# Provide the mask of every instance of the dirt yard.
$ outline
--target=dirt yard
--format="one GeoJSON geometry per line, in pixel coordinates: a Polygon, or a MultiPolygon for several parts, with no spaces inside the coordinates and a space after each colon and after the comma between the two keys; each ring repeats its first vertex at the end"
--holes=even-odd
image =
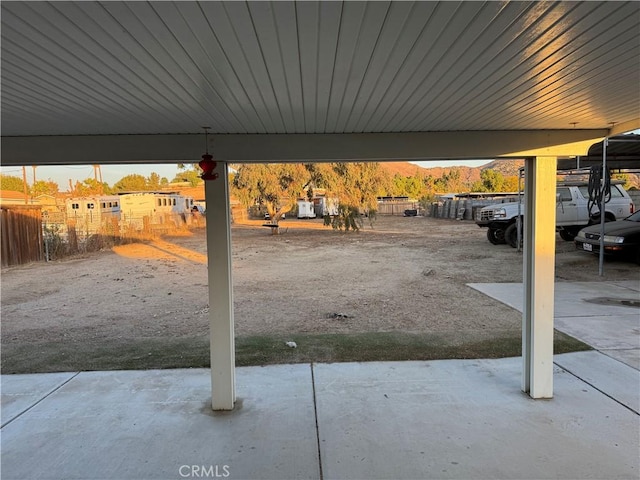
{"type": "MultiPolygon", "coordinates": [[[[372,228],[368,225],[358,233],[341,233],[322,226],[322,220],[284,220],[279,235],[274,237],[258,221],[232,225],[236,336],[269,335],[316,334],[374,332],[434,333],[449,342],[486,339],[507,334],[519,334],[522,314],[465,286],[470,282],[519,282],[522,278],[522,254],[505,245],[493,246],[486,239],[486,231],[469,222],[418,217],[379,217],[372,228]]],[[[110,250],[57,262],[33,264],[1,271],[1,325],[3,366],[12,355],[47,356],[55,345],[114,346],[132,339],[205,338],[208,334],[208,311],[205,231],[199,228],[187,235],[116,247],[110,250]]],[[[597,257],[574,250],[573,244],[557,239],[556,281],[597,281],[597,257]]],[[[637,279],[638,266],[618,261],[605,263],[605,279],[637,279]]]]}

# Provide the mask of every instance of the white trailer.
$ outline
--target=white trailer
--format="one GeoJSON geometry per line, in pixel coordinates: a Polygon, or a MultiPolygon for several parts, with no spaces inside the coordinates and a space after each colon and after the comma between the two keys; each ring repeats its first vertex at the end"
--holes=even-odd
{"type": "Polygon", "coordinates": [[[190,214],[194,204],[193,199],[176,193],[160,192],[140,192],[120,195],[122,218],[126,223],[140,227],[143,223],[143,219],[147,217],[150,223],[156,224],[160,224],[172,221],[178,225],[177,217],[181,218],[185,222],[190,214]]]}
{"type": "Polygon", "coordinates": [[[298,219],[309,218],[316,218],[316,215],[313,202],[302,200],[298,200],[297,204],[298,208],[298,212],[297,217],[298,219]]]}
{"type": "Polygon", "coordinates": [[[117,195],[97,195],[93,196],[68,198],[65,203],[67,222],[71,224],[75,227],[76,231],[91,234],[97,233],[103,228],[107,228],[107,224],[120,219],[121,212],[120,199],[117,195]]]}

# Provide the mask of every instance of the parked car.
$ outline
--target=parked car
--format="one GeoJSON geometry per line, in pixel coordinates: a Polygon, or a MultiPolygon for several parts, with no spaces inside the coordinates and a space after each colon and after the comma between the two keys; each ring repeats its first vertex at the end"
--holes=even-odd
{"type": "MultiPolygon", "coordinates": [[[[624,256],[633,260],[640,264],[640,209],[633,214],[622,220],[605,223],[604,228],[604,251],[605,255],[609,255],[624,256]]],[[[601,225],[597,224],[584,228],[578,232],[575,238],[576,249],[599,254],[600,248],[601,225]]]]}

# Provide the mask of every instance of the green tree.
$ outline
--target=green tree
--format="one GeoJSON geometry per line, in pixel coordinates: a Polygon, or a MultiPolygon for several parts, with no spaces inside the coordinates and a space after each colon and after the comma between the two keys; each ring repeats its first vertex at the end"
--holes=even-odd
{"type": "Polygon", "coordinates": [[[59,187],[57,183],[50,180],[46,181],[41,180],[37,181],[31,186],[30,191],[31,196],[35,197],[43,194],[55,196],[59,191],[59,187]]]}
{"type": "Polygon", "coordinates": [[[445,179],[446,190],[451,192],[455,192],[459,191],[464,190],[464,187],[461,179],[461,175],[460,170],[456,168],[452,168],[449,172],[443,175],[444,181],[445,179]]]}
{"type": "Polygon", "coordinates": [[[425,175],[416,171],[416,174],[409,176],[403,176],[397,172],[391,181],[391,188],[387,193],[394,196],[405,196],[410,198],[417,199],[427,194],[428,189],[425,180],[425,175]]]}
{"type": "Polygon", "coordinates": [[[161,187],[161,179],[160,175],[155,172],[152,172],[147,179],[147,189],[152,190],[159,190],[161,187]]]}
{"type": "Polygon", "coordinates": [[[410,177],[406,177],[405,184],[405,191],[404,196],[415,199],[420,197],[424,194],[426,189],[422,180],[419,176],[412,176],[410,177]]]}
{"type": "Polygon", "coordinates": [[[504,180],[503,189],[503,191],[508,192],[517,192],[518,190],[518,176],[506,176],[504,180]]]}
{"type": "Polygon", "coordinates": [[[347,230],[351,229],[358,230],[361,226],[360,212],[364,213],[373,219],[377,210],[377,197],[385,195],[392,188],[392,182],[388,175],[377,162],[355,162],[351,163],[336,162],[323,164],[308,164],[307,169],[311,174],[312,184],[316,187],[325,189],[328,197],[337,197],[339,201],[339,215],[331,219],[325,219],[325,224],[331,224],[334,228],[347,230]]]}
{"type": "Polygon", "coordinates": [[[282,215],[292,210],[297,205],[297,200],[305,195],[305,189],[309,183],[310,175],[304,165],[299,163],[289,163],[285,164],[242,164],[233,176],[232,191],[246,207],[257,204],[265,207],[271,219],[271,223],[277,225],[282,215]]]}
{"type": "Polygon", "coordinates": [[[392,187],[390,192],[387,192],[393,196],[406,196],[406,181],[408,177],[405,177],[398,173],[396,173],[392,180],[392,187]]]}
{"type": "Polygon", "coordinates": [[[146,178],[142,175],[138,174],[131,174],[122,178],[117,182],[113,185],[113,189],[117,192],[134,191],[144,191],[149,190],[148,186],[148,182],[146,178]]]}
{"type": "Polygon", "coordinates": [[[204,181],[201,179],[202,171],[198,165],[199,164],[184,164],[180,163],[178,166],[179,171],[176,176],[171,182],[187,182],[194,187],[198,185],[204,181]]]}
{"type": "Polygon", "coordinates": [[[480,176],[480,180],[473,183],[470,190],[477,192],[498,192],[503,191],[505,180],[502,174],[498,171],[491,169],[486,169],[481,171],[480,176]]]}
{"type": "Polygon", "coordinates": [[[449,170],[444,172],[441,177],[434,180],[434,192],[439,193],[458,192],[467,189],[469,186],[462,182],[460,170],[456,168],[452,168],[449,170]]]}
{"type": "Polygon", "coordinates": [[[74,186],[72,194],[79,197],[84,196],[92,195],[109,194],[113,193],[113,189],[106,183],[101,183],[97,181],[93,178],[87,178],[81,182],[77,181],[74,186]]]}
{"type": "Polygon", "coordinates": [[[424,193],[420,199],[427,201],[432,201],[435,197],[435,178],[431,175],[427,175],[423,177],[422,182],[424,186],[424,193]]]}
{"type": "Polygon", "coordinates": [[[7,190],[20,192],[24,192],[24,186],[23,179],[19,177],[8,175],[0,174],[0,186],[2,190],[7,190]]]}

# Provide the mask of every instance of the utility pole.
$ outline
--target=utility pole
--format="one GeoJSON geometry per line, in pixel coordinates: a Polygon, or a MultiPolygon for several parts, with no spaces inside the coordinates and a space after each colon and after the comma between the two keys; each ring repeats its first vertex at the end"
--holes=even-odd
{"type": "Polygon", "coordinates": [[[26,171],[26,167],[22,165],[23,179],[23,183],[24,203],[28,204],[27,182],[26,171]]]}
{"type": "Polygon", "coordinates": [[[99,193],[103,195],[103,181],[102,176],[101,169],[100,165],[93,165],[94,171],[94,177],[96,182],[99,186],[99,193]]]}

